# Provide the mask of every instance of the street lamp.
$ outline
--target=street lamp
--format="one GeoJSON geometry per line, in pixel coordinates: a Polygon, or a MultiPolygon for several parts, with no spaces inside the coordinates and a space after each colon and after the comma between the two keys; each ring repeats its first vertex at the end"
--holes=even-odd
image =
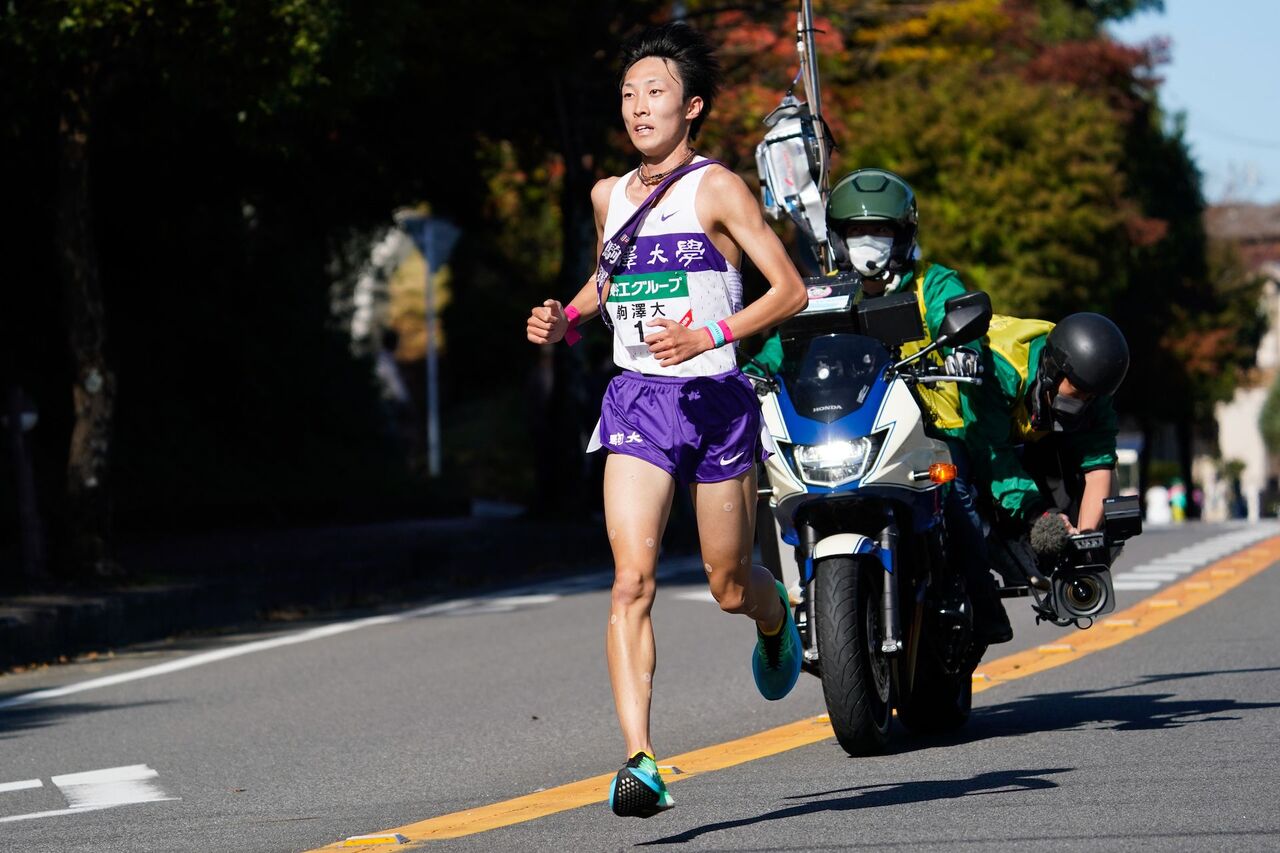
{"type": "Polygon", "coordinates": [[[423,257],[425,269],[424,296],[424,315],[426,350],[426,399],[428,472],[431,477],[439,477],[441,468],[438,400],[437,349],[433,333],[436,314],[432,272],[446,263],[460,234],[459,229],[447,220],[413,211],[399,211],[394,217],[399,227],[408,234],[423,257]]]}

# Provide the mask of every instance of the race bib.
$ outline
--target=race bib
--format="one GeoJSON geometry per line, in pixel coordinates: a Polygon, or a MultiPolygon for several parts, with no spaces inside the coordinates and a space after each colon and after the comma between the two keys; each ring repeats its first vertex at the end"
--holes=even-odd
{"type": "Polygon", "coordinates": [[[654,319],[668,319],[688,327],[694,322],[686,271],[669,271],[656,273],[615,276],[612,281],[606,305],[617,333],[627,347],[644,347],[644,337],[659,331],[661,327],[646,325],[654,319]]]}

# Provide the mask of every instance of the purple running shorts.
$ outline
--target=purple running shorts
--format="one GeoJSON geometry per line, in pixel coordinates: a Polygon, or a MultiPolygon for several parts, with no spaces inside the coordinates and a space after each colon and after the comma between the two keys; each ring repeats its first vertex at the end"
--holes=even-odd
{"type": "Polygon", "coordinates": [[[597,440],[606,450],[638,457],[670,473],[679,485],[717,482],[737,478],[766,457],[761,439],[762,417],[759,401],[749,380],[738,369],[723,374],[701,377],[674,377],[647,375],[628,370],[611,380],[603,399],[597,440]]]}

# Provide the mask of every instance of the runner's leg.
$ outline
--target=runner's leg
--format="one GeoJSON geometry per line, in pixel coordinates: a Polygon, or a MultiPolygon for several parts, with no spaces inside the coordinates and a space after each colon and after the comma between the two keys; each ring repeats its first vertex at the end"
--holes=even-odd
{"type": "Polygon", "coordinates": [[[643,751],[654,754],[649,730],[652,683],[656,660],[651,614],[656,588],[656,570],[659,548],[674,494],[674,480],[669,473],[639,458],[611,452],[605,463],[604,498],[606,525],[616,566],[606,644],[606,651],[616,710],[629,757],[643,751]]]}
{"type": "Polygon", "coordinates": [[[712,483],[693,483],[691,492],[696,514],[700,547],[711,593],[723,610],[730,613],[744,613],[756,621],[762,631],[773,633],[783,621],[785,613],[773,576],[768,569],[753,564],[751,559],[757,495],[755,469],[751,469],[735,479],[712,483]]]}

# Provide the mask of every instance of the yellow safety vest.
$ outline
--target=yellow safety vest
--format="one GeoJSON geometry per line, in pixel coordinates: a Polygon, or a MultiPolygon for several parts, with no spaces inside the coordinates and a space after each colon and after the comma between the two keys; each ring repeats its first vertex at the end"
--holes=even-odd
{"type": "MultiPolygon", "coordinates": [[[[932,421],[934,427],[945,430],[959,430],[965,425],[961,412],[958,385],[954,381],[926,384],[919,384],[915,387],[927,415],[932,421]]],[[[923,292],[924,276],[921,276],[915,291],[923,325],[925,329],[925,338],[904,344],[901,349],[902,358],[906,358],[933,342],[925,319],[927,308],[923,292]]],[[[940,352],[936,351],[925,358],[940,367],[944,366],[944,359],[940,352]]]]}
{"type": "MultiPolygon", "coordinates": [[[[1031,346],[1034,341],[1045,336],[1053,329],[1055,324],[1047,321],[1012,317],[1004,315],[993,315],[986,339],[986,345],[994,354],[998,355],[1017,372],[1020,380],[1016,395],[1016,402],[1011,414],[1011,439],[1016,443],[1038,440],[1048,433],[1032,429],[1030,416],[1025,400],[1025,393],[1032,374],[1031,357],[1031,346]]],[[[984,381],[997,381],[994,377],[986,377],[984,381]]]]}

